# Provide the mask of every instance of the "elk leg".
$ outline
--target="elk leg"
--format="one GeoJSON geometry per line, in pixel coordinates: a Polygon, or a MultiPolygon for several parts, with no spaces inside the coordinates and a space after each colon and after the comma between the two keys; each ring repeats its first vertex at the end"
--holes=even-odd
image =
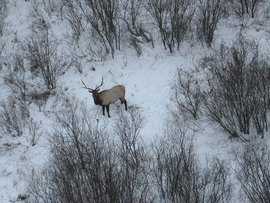
{"type": "Polygon", "coordinates": [[[125,109],[127,112],[127,103],[126,99],[124,103],[125,105],[125,109]]]}
{"type": "Polygon", "coordinates": [[[126,100],[122,101],[121,99],[121,104],[123,104],[124,102],[125,106],[125,110],[127,111],[127,101],[126,100]]]}
{"type": "Polygon", "coordinates": [[[103,110],[103,115],[105,115],[105,106],[102,106],[103,110]]]}
{"type": "Polygon", "coordinates": [[[110,117],[109,110],[109,106],[110,105],[106,106],[107,114],[108,112],[108,117],[110,117]]]}

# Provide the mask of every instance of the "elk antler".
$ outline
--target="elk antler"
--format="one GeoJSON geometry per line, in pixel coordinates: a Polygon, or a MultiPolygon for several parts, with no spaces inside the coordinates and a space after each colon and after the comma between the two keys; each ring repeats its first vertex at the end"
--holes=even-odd
{"type": "Polygon", "coordinates": [[[83,88],[87,89],[91,91],[93,91],[93,89],[86,86],[84,82],[82,81],[84,80],[81,80],[83,85],[85,86],[83,88]]]}
{"type": "Polygon", "coordinates": [[[102,79],[101,84],[97,87],[94,89],[96,90],[100,88],[103,84],[104,80],[103,82],[104,78],[102,76],[102,79]]]}

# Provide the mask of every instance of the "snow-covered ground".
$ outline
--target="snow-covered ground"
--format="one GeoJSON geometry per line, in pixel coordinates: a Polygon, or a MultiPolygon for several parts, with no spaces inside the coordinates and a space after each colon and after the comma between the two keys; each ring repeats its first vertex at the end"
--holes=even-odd
{"type": "MultiPolygon", "coordinates": [[[[89,110],[100,119],[105,120],[109,125],[113,123],[113,119],[117,115],[120,102],[111,105],[110,110],[111,118],[104,116],[100,116],[102,113],[102,107],[94,105],[92,95],[82,86],[82,79],[86,85],[93,88],[101,82],[104,77],[104,84],[100,90],[108,89],[115,85],[120,84],[125,85],[126,89],[126,98],[128,106],[134,106],[141,109],[146,120],[145,125],[141,132],[142,137],[147,141],[154,141],[156,137],[160,135],[164,125],[163,125],[168,112],[166,107],[170,101],[171,85],[174,79],[177,68],[187,69],[194,67],[198,59],[211,51],[199,44],[192,45],[185,42],[181,46],[180,50],[173,53],[166,52],[161,45],[156,45],[154,49],[149,45],[143,45],[143,53],[139,58],[133,49],[129,48],[125,48],[120,51],[116,51],[115,58],[102,61],[93,62],[81,61],[81,72],[76,68],[72,66],[65,74],[61,75],[57,81],[57,87],[56,91],[61,92],[71,98],[76,98],[87,103],[89,110]]],[[[27,186],[27,179],[34,169],[42,168],[48,157],[49,151],[49,147],[46,140],[47,134],[53,126],[51,118],[48,113],[55,104],[56,98],[50,98],[42,112],[39,112],[38,107],[33,104],[30,105],[30,116],[40,125],[39,134],[40,136],[36,145],[32,146],[29,136],[25,133],[20,137],[0,136],[0,203],[12,202],[16,202],[19,195],[25,194],[25,190],[27,186]]],[[[203,120],[199,131],[195,133],[196,153],[202,158],[208,155],[216,155],[228,159],[230,151],[234,144],[226,139],[226,135],[222,135],[218,130],[203,120]]],[[[10,8],[5,35],[7,47],[12,50],[16,39],[20,40],[29,34],[29,18],[28,14],[31,3],[23,0],[14,0],[9,3],[10,8]]],[[[215,42],[217,45],[221,42],[231,43],[241,28],[236,23],[227,21],[220,24],[216,34],[216,38],[215,42]]],[[[268,36],[269,26],[265,25],[259,25],[253,22],[246,22],[251,26],[243,34],[254,38],[264,45],[269,47],[268,36]]],[[[1,77],[2,95],[3,98],[7,92],[3,83],[4,69],[0,73],[1,77]]],[[[55,33],[60,35],[61,25],[54,21],[55,33]]],[[[124,109],[123,104],[120,108],[124,109]]]]}

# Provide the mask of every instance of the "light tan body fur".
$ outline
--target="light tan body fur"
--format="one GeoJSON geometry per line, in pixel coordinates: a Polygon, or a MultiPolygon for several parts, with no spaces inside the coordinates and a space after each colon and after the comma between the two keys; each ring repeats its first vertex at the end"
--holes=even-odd
{"type": "Polygon", "coordinates": [[[114,103],[119,99],[122,101],[120,102],[125,102],[125,86],[121,85],[119,85],[107,90],[106,90],[99,92],[99,96],[100,104],[98,105],[105,106],[106,106],[110,104],[114,103]]]}

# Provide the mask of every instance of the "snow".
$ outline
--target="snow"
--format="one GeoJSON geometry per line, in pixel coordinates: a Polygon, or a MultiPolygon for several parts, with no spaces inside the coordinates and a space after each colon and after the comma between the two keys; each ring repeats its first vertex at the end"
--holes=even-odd
{"type": "MultiPolygon", "coordinates": [[[[99,118],[111,125],[118,112],[119,106],[123,111],[124,105],[120,106],[120,102],[111,105],[110,110],[111,118],[102,115],[102,108],[94,104],[92,96],[87,90],[83,88],[82,80],[90,87],[94,87],[100,83],[103,76],[104,84],[100,90],[108,89],[115,85],[120,84],[125,85],[126,89],[126,98],[128,106],[134,106],[141,109],[146,120],[145,125],[141,132],[146,142],[154,141],[160,134],[163,129],[163,125],[168,113],[166,107],[170,101],[171,86],[169,85],[173,82],[177,68],[188,69],[193,66],[204,55],[213,51],[198,44],[191,44],[184,42],[179,51],[172,53],[165,51],[161,45],[156,45],[154,49],[149,45],[143,45],[143,53],[139,58],[133,49],[129,48],[125,48],[120,51],[116,51],[114,59],[108,59],[104,61],[94,61],[90,62],[85,59],[81,60],[80,64],[82,71],[80,72],[73,66],[57,79],[57,91],[62,93],[70,98],[74,98],[86,102],[90,111],[99,118]]],[[[47,103],[43,112],[39,112],[39,109],[33,104],[30,105],[30,113],[33,120],[40,124],[39,137],[36,145],[32,146],[29,136],[25,133],[20,137],[0,136],[0,203],[12,202],[16,202],[19,195],[23,195],[27,186],[27,179],[32,172],[42,167],[48,158],[49,154],[49,147],[46,139],[49,132],[53,127],[53,122],[51,119],[50,114],[57,98],[51,98],[47,103]]],[[[200,156],[202,160],[207,156],[211,156],[215,155],[229,160],[229,151],[235,146],[217,129],[203,121],[199,131],[195,133],[196,153],[200,156]]],[[[10,52],[14,47],[14,40],[23,40],[29,33],[29,7],[30,3],[23,0],[10,1],[10,11],[7,21],[8,25],[5,31],[6,43],[10,52]]],[[[216,33],[217,38],[215,44],[223,42],[229,43],[236,38],[236,34],[241,28],[231,25],[235,23],[230,21],[230,25],[225,23],[225,26],[219,28],[216,33]]],[[[269,45],[267,38],[267,33],[262,29],[256,29],[256,24],[243,34],[254,37],[263,44],[269,45]]],[[[64,27],[57,22],[52,25],[55,27],[54,32],[59,35],[64,27]]],[[[198,79],[203,79],[205,73],[198,73],[198,79]]]]}

